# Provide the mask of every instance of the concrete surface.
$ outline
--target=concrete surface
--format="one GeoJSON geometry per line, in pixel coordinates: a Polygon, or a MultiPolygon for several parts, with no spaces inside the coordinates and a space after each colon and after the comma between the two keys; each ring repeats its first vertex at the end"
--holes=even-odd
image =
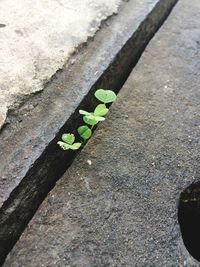
{"type": "MultiPolygon", "coordinates": [[[[66,124],[74,113],[80,103],[94,86],[98,86],[114,88],[120,84],[122,76],[126,78],[127,65],[131,66],[135,62],[147,43],[163,20],[166,17],[176,0],[153,0],[149,1],[133,0],[121,5],[119,14],[110,18],[101,28],[95,36],[86,46],[79,50],[77,54],[72,56],[62,70],[58,71],[46,85],[44,90],[39,93],[30,96],[17,108],[12,110],[9,114],[10,123],[5,125],[0,135],[0,206],[2,207],[5,203],[12,206],[3,211],[8,218],[11,213],[15,211],[17,206],[23,206],[22,202],[30,198],[22,196],[16,200],[16,194],[11,194],[19,185],[46,148],[58,134],[62,126],[69,127],[70,123],[66,124]],[[134,52],[130,51],[134,46],[134,52]],[[126,45],[125,50],[121,49],[126,45]],[[120,55],[116,56],[120,50],[120,55]]],[[[31,176],[31,187],[27,188],[27,192],[31,192],[33,185],[33,180],[31,176]]],[[[5,234],[1,224],[0,232],[5,234]]],[[[0,224],[2,221],[2,214],[0,211],[0,224]]],[[[62,156],[58,153],[58,158],[62,156]]]]}
{"type": "Polygon", "coordinates": [[[8,113],[9,124],[4,125],[0,137],[0,218],[0,265],[23,231],[37,209],[57,180],[69,166],[72,155],[62,151],[56,144],[63,132],[73,132],[80,122],[79,105],[83,108],[93,108],[94,102],[91,96],[95,88],[110,88],[117,91],[124,83],[149,41],[170,12],[177,0],[153,0],[149,1],[133,0],[121,5],[117,16],[113,16],[102,25],[100,31],[88,42],[78,50],[76,54],[72,56],[62,70],[58,71],[46,85],[45,90],[24,99],[19,107],[8,113]]]}
{"type": "Polygon", "coordinates": [[[0,129],[3,125],[9,108],[17,105],[22,97],[35,93],[43,89],[45,84],[57,70],[62,69],[67,60],[79,45],[87,41],[88,37],[93,36],[100,26],[102,21],[113,14],[117,13],[121,0],[78,0],[74,1],[70,0],[54,0],[50,1],[46,0],[38,1],[24,0],[13,1],[11,0],[0,1],[0,19],[1,17],[0,38],[0,129]]]}
{"type": "Polygon", "coordinates": [[[200,63],[199,43],[200,37],[199,26],[200,4],[198,0],[191,1],[180,0],[167,21],[148,46],[137,67],[131,75],[120,93],[117,101],[112,107],[108,118],[99,128],[95,134],[43,203],[26,230],[8,257],[3,267],[44,266],[141,266],[199,266],[199,263],[190,256],[183,243],[177,217],[177,208],[180,194],[184,188],[193,182],[199,180],[199,141],[200,129],[199,125],[200,103],[199,79],[200,63]],[[87,164],[88,158],[92,162],[91,166],[87,164]]]}

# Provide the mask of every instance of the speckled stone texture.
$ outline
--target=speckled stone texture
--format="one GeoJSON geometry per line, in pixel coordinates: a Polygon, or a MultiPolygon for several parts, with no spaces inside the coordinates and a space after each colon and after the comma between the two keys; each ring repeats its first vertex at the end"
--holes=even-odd
{"type": "Polygon", "coordinates": [[[50,193],[43,203],[26,230],[6,260],[4,267],[67,266],[99,267],[112,266],[153,266],[159,267],[168,266],[199,266],[199,263],[190,256],[183,243],[177,219],[177,208],[180,194],[184,188],[194,181],[198,181],[200,175],[199,162],[199,141],[200,129],[199,125],[200,103],[199,77],[200,67],[200,48],[199,44],[200,36],[200,1],[180,0],[167,21],[148,46],[137,66],[120,92],[117,102],[113,104],[107,120],[102,124],[65,174],[50,193]],[[92,161],[92,165],[88,165],[87,159],[92,161]]]}

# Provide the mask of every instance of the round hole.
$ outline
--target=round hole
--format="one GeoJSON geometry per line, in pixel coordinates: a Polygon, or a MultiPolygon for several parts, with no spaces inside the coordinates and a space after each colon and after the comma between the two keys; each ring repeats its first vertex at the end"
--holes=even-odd
{"type": "Polygon", "coordinates": [[[178,210],[178,218],[182,235],[183,241],[188,251],[196,260],[200,261],[200,181],[199,183],[193,184],[192,184],[181,193],[179,205],[178,210]]]}

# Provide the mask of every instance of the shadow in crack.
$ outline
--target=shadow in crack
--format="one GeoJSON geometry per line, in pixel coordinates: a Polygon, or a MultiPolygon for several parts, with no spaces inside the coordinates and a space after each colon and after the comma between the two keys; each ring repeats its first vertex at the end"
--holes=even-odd
{"type": "Polygon", "coordinates": [[[180,200],[178,210],[178,218],[181,230],[183,241],[188,251],[196,260],[200,261],[200,182],[197,183],[193,184],[192,184],[183,191],[180,196],[180,200]]]}

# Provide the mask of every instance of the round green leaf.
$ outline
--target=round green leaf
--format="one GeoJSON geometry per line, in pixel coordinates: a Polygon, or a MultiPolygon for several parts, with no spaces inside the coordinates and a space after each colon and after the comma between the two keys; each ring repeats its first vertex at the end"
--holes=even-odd
{"type": "Polygon", "coordinates": [[[95,108],[94,115],[97,116],[105,116],[108,112],[109,111],[106,107],[105,104],[100,104],[95,108]]]}
{"type": "Polygon", "coordinates": [[[99,89],[95,92],[95,97],[102,102],[106,104],[106,103],[110,103],[115,101],[117,96],[116,95],[113,91],[109,90],[99,89]]]}
{"type": "Polygon", "coordinates": [[[75,138],[74,134],[72,134],[66,133],[68,134],[63,134],[62,136],[62,140],[68,144],[70,144],[70,145],[74,143],[75,139],[75,138]]]}
{"type": "Polygon", "coordinates": [[[78,129],[78,132],[81,137],[86,140],[90,138],[92,134],[92,132],[90,128],[86,125],[82,125],[84,126],[80,126],[78,129]]]}
{"type": "Polygon", "coordinates": [[[70,149],[73,150],[78,150],[81,146],[83,144],[79,143],[75,143],[71,145],[70,144],[70,149]]]}
{"type": "Polygon", "coordinates": [[[90,115],[90,113],[86,111],[82,110],[79,110],[79,113],[82,115],[90,115]]]}

